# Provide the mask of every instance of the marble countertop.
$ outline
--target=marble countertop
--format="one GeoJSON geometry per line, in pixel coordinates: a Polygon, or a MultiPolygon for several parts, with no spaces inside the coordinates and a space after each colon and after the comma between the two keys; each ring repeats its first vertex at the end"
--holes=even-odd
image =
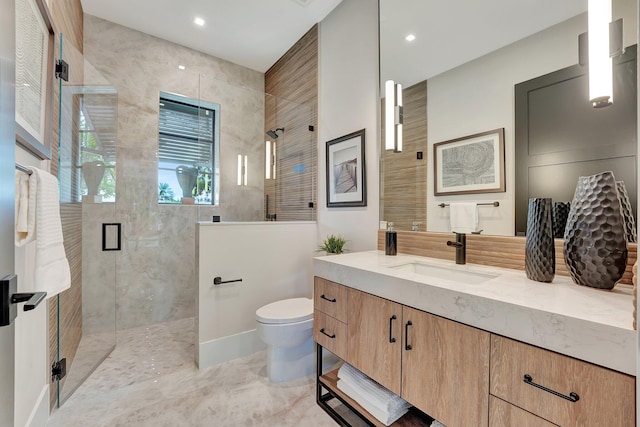
{"type": "Polygon", "coordinates": [[[636,375],[636,361],[637,335],[633,327],[633,305],[632,286],[618,284],[611,292],[575,285],[569,277],[556,276],[551,284],[528,280],[523,271],[491,267],[473,264],[457,265],[452,261],[408,255],[387,256],[380,250],[314,258],[314,275],[418,309],[485,330],[632,375],[636,375]],[[482,283],[467,284],[444,278],[431,277],[391,267],[416,261],[446,268],[495,275],[482,283]]]}

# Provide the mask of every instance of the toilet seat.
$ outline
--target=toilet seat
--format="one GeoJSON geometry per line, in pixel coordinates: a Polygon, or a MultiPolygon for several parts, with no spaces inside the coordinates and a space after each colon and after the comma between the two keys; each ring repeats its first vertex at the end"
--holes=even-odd
{"type": "Polygon", "coordinates": [[[292,298],[278,301],[268,304],[256,310],[256,320],[261,323],[270,324],[276,324],[295,323],[305,321],[313,318],[313,300],[306,298],[292,298]]]}

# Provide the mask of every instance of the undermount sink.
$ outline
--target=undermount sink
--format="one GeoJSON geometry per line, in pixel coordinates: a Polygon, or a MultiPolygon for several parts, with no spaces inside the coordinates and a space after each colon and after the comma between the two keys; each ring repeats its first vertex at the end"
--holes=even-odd
{"type": "Polygon", "coordinates": [[[483,272],[472,271],[463,269],[465,267],[450,267],[438,266],[418,261],[414,261],[388,267],[397,270],[410,272],[425,276],[448,280],[466,284],[479,284],[498,277],[498,274],[494,274],[483,272]]]}

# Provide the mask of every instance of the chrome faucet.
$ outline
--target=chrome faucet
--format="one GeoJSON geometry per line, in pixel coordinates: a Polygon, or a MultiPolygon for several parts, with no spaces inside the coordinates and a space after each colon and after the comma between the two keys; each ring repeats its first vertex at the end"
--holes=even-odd
{"type": "Polygon", "coordinates": [[[462,233],[456,233],[456,242],[447,241],[447,246],[451,246],[456,248],[456,264],[466,264],[466,234],[462,233]]]}
{"type": "Polygon", "coordinates": [[[412,224],[412,231],[419,231],[419,227],[422,222],[418,221],[413,221],[412,224]]]}

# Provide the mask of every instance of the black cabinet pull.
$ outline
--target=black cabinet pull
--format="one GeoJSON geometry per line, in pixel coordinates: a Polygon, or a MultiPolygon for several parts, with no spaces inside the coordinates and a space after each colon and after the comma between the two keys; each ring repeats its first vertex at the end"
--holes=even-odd
{"type": "Polygon", "coordinates": [[[523,380],[525,383],[545,391],[554,395],[575,403],[579,400],[579,395],[574,392],[570,392],[568,396],[548,388],[536,383],[534,383],[532,378],[529,374],[525,374],[523,380]]]}
{"type": "Polygon", "coordinates": [[[389,322],[389,342],[391,343],[395,343],[396,341],[396,339],[392,336],[392,332],[393,320],[396,320],[397,318],[395,314],[391,316],[389,322]]]}
{"type": "Polygon", "coordinates": [[[327,333],[326,333],[324,328],[322,328],[321,330],[320,328],[320,333],[321,333],[328,337],[332,339],[333,339],[337,336],[334,334],[330,335],[327,333]]]}
{"type": "Polygon", "coordinates": [[[405,350],[410,351],[408,350],[412,350],[412,346],[409,344],[408,327],[414,325],[411,323],[413,322],[409,320],[405,325],[405,350]]]}
{"type": "Polygon", "coordinates": [[[330,302],[335,303],[337,300],[335,298],[331,299],[327,298],[324,293],[323,295],[322,293],[321,298],[323,299],[330,302]]]}

